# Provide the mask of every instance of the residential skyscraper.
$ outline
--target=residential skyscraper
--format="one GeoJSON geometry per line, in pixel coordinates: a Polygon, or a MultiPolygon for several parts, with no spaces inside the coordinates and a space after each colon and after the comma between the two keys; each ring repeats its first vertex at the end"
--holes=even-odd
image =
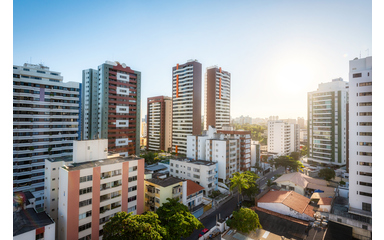
{"type": "Polygon", "coordinates": [[[160,150],[167,151],[171,150],[172,146],[172,98],[165,96],[159,96],[153,97],[147,99],[147,134],[147,150],[159,151],[160,150]]]}
{"type": "Polygon", "coordinates": [[[83,123],[83,140],[99,139],[108,139],[108,149],[113,152],[117,152],[124,156],[135,154],[139,155],[140,145],[140,127],[141,77],[141,73],[133,70],[124,64],[117,62],[107,61],[98,67],[98,70],[88,69],[83,71],[83,123]]]}
{"type": "Polygon", "coordinates": [[[205,89],[204,93],[205,95],[204,124],[204,128],[206,131],[208,126],[215,126],[216,130],[221,130],[223,125],[230,125],[230,108],[231,78],[231,74],[226,71],[222,71],[221,67],[214,66],[207,69],[205,80],[205,89]]]}
{"type": "Polygon", "coordinates": [[[196,60],[190,60],[186,63],[181,65],[178,64],[172,68],[172,100],[173,104],[172,109],[172,151],[177,153],[186,154],[187,148],[187,135],[196,135],[201,134],[201,89],[202,65],[196,60]]]}
{"type": "Polygon", "coordinates": [[[41,210],[44,205],[44,173],[45,159],[72,155],[73,146],[72,145],[73,140],[77,140],[80,135],[79,120],[80,122],[80,114],[81,84],[77,82],[70,82],[64,83],[60,72],[52,71],[47,66],[30,64],[25,63],[23,66],[13,66],[13,192],[24,191],[30,191],[36,199],[35,208],[41,210]]]}
{"type": "Polygon", "coordinates": [[[288,123],[281,120],[277,120],[273,121],[268,121],[268,152],[275,153],[278,155],[287,155],[293,152],[298,152],[300,148],[299,149],[300,143],[300,137],[299,126],[298,124],[288,123]]]}
{"type": "Polygon", "coordinates": [[[307,128],[308,140],[308,160],[320,163],[325,163],[339,165],[346,165],[347,161],[347,123],[348,83],[339,78],[331,80],[333,82],[323,83],[319,84],[318,90],[313,92],[308,92],[308,124],[307,128]]]}
{"type": "Polygon", "coordinates": [[[372,56],[361,59],[354,59],[349,62],[349,111],[349,177],[350,181],[349,190],[349,212],[366,217],[372,217],[372,56]]]}

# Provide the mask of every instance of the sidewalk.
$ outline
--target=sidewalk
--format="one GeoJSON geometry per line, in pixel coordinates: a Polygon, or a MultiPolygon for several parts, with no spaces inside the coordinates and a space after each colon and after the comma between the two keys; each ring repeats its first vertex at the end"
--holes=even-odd
{"type": "Polygon", "coordinates": [[[235,194],[236,193],[229,195],[226,199],[222,201],[218,204],[205,212],[198,218],[200,220],[209,215],[223,204],[227,202],[233,198],[235,194]]]}

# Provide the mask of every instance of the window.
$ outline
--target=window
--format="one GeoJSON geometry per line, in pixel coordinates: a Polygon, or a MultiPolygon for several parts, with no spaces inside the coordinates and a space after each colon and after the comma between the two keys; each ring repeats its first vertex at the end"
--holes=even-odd
{"type": "Polygon", "coordinates": [[[136,210],[136,204],[135,206],[128,208],[127,212],[130,213],[128,212],[132,212],[136,210]]]}
{"type": "Polygon", "coordinates": [[[368,226],[366,225],[362,225],[362,229],[367,230],[368,230],[368,226]]]}
{"type": "Polygon", "coordinates": [[[91,228],[91,223],[86,223],[86,224],[79,226],[79,232],[80,232],[86,229],[91,228]]]}
{"type": "Polygon", "coordinates": [[[362,77],[362,74],[360,73],[355,73],[354,75],[353,73],[353,78],[358,78],[362,77]]]}
{"type": "Polygon", "coordinates": [[[366,156],[372,156],[372,153],[370,152],[359,152],[359,155],[366,156]]]}
{"type": "Polygon", "coordinates": [[[362,146],[372,146],[372,142],[359,142],[359,145],[362,146]]]}
{"type": "Polygon", "coordinates": [[[129,170],[129,172],[132,172],[137,170],[137,166],[133,166],[135,167],[130,167],[129,170]]]}
{"type": "Polygon", "coordinates": [[[359,132],[359,136],[372,136],[372,132],[359,132]]]}
{"type": "Polygon", "coordinates": [[[191,170],[191,167],[187,167],[187,170],[191,170]]]}
{"type": "Polygon", "coordinates": [[[79,193],[80,195],[88,193],[91,193],[92,191],[92,187],[89,187],[81,189],[80,188],[79,193]]]}
{"type": "Polygon", "coordinates": [[[92,199],[89,199],[79,202],[79,207],[81,207],[92,204],[92,199]]]}
{"type": "Polygon", "coordinates": [[[90,217],[91,215],[91,211],[87,211],[87,212],[80,214],[79,215],[79,220],[83,219],[87,217],[90,217]]]}
{"type": "Polygon", "coordinates": [[[359,93],[358,97],[359,96],[372,96],[372,92],[363,92],[359,93]]]}
{"type": "Polygon", "coordinates": [[[90,175],[86,176],[80,177],[80,183],[90,181],[92,181],[92,175],[90,175]]]}
{"type": "Polygon", "coordinates": [[[365,196],[372,197],[372,193],[360,192],[359,193],[360,195],[365,196]]]}
{"type": "Polygon", "coordinates": [[[363,186],[372,187],[372,183],[365,182],[361,182],[360,180],[359,184],[363,186]]]}
{"type": "Polygon", "coordinates": [[[136,200],[136,196],[133,196],[128,198],[128,202],[135,201],[136,200]]]}
{"type": "Polygon", "coordinates": [[[134,187],[129,187],[128,190],[128,192],[131,192],[137,190],[137,186],[132,186],[134,187]]]}
{"type": "Polygon", "coordinates": [[[128,181],[129,179],[129,182],[136,181],[137,180],[137,176],[132,176],[134,177],[129,177],[128,181]]]}
{"type": "Polygon", "coordinates": [[[372,178],[372,173],[366,172],[359,172],[359,175],[366,176],[371,176],[372,178]]]}

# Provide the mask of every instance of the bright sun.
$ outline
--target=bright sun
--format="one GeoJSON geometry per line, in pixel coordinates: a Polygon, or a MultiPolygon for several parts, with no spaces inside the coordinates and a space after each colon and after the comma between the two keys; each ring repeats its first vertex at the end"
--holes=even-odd
{"type": "Polygon", "coordinates": [[[314,73],[313,68],[304,63],[294,62],[288,62],[279,68],[276,74],[276,83],[280,86],[276,86],[281,89],[289,91],[292,93],[297,93],[302,91],[306,89],[314,79],[314,73]]]}

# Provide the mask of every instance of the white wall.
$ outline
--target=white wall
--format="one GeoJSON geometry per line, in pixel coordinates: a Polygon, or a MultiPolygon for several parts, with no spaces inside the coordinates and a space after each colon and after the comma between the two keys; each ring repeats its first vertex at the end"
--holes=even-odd
{"type": "Polygon", "coordinates": [[[106,159],[108,154],[108,140],[106,139],[99,139],[95,140],[73,141],[73,161],[76,162],[82,162],[91,161],[95,160],[106,159]]]}
{"type": "Polygon", "coordinates": [[[60,177],[59,182],[59,198],[58,205],[60,206],[58,210],[58,214],[59,218],[58,223],[58,230],[57,228],[58,235],[58,239],[61,240],[66,240],[67,238],[66,234],[67,232],[67,221],[68,191],[68,171],[60,167],[59,172],[60,177]]]}
{"type": "Polygon", "coordinates": [[[285,215],[308,221],[314,220],[314,218],[309,216],[305,214],[302,214],[296,211],[281,203],[266,203],[258,202],[257,205],[259,207],[275,212],[285,215]]]}

